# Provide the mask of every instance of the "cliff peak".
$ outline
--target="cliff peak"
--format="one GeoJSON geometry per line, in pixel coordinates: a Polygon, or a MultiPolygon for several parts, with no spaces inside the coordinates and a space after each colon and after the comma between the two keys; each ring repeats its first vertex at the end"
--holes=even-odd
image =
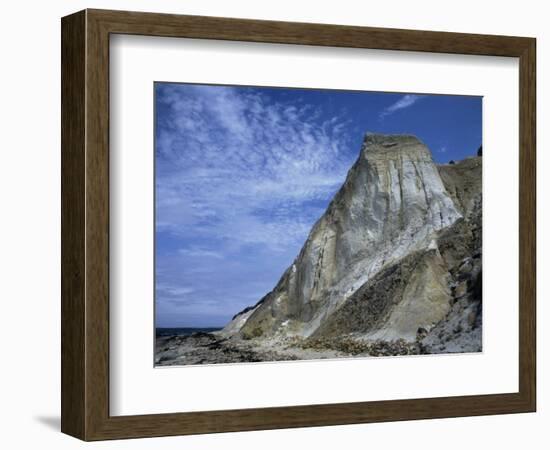
{"type": "Polygon", "coordinates": [[[386,134],[366,132],[361,149],[361,159],[370,160],[397,160],[406,158],[418,161],[425,160],[431,161],[432,157],[431,153],[427,147],[420,139],[413,135],[405,134],[386,134]]]}

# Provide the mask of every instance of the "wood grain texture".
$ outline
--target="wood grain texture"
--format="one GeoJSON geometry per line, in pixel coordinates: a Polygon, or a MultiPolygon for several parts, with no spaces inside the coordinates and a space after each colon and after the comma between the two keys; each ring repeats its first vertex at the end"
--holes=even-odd
{"type": "Polygon", "coordinates": [[[80,12],[64,18],[62,24],[62,46],[61,50],[62,68],[61,112],[62,116],[61,140],[62,146],[61,173],[61,190],[62,194],[61,215],[62,246],[61,253],[61,284],[62,298],[61,309],[62,317],[61,342],[62,364],[61,370],[62,402],[61,428],[63,432],[79,437],[84,436],[85,387],[84,382],[86,373],[84,360],[85,344],[84,284],[85,278],[85,210],[84,206],[85,186],[85,63],[85,12],[80,12]]]}
{"type": "Polygon", "coordinates": [[[109,32],[102,29],[102,22],[87,13],[86,70],[87,77],[86,86],[86,193],[85,197],[86,211],[86,304],[86,368],[88,376],[86,380],[86,439],[89,439],[93,432],[101,427],[108,419],[109,359],[109,166],[109,32]]]}
{"type": "Polygon", "coordinates": [[[87,10],[62,19],[62,306],[62,431],[85,440],[96,440],[314,426],[535,411],[536,402],[535,276],[535,168],[536,129],[535,124],[535,40],[531,38],[372,28],[113,11],[87,10]],[[202,412],[109,417],[109,37],[111,33],[342,47],[520,57],[520,210],[520,315],[519,392],[491,395],[452,397],[202,412]]]}
{"type": "Polygon", "coordinates": [[[213,17],[114,11],[88,10],[89,17],[99,20],[113,33],[226,40],[323,46],[396,50],[502,56],[521,56],[530,38],[457,33],[335,25],[223,18],[213,17]]]}
{"type": "Polygon", "coordinates": [[[531,406],[532,410],[536,410],[536,42],[533,38],[526,47],[520,58],[520,103],[519,108],[520,128],[519,157],[520,161],[519,174],[519,268],[519,346],[520,392],[531,406]]]}

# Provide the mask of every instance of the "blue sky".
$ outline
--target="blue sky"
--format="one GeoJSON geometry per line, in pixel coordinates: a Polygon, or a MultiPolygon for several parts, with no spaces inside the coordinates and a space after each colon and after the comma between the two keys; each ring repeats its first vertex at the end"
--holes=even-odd
{"type": "Polygon", "coordinates": [[[357,157],[365,132],[415,134],[429,147],[436,162],[444,163],[474,155],[482,141],[481,97],[381,93],[346,91],[155,83],[155,141],[156,203],[155,231],[156,327],[213,327],[225,325],[236,312],[256,302],[272,289],[299,251],[313,223],[320,217],[357,157]]]}

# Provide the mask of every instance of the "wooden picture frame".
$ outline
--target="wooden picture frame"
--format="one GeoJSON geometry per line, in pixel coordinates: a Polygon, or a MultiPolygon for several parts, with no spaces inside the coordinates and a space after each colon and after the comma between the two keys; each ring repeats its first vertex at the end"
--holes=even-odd
{"type": "Polygon", "coordinates": [[[99,10],[87,10],[62,18],[62,388],[62,432],[86,440],[95,440],[286,428],[511,413],[535,411],[536,407],[536,246],[536,141],[535,108],[536,39],[528,38],[344,26],[99,10]],[[129,416],[109,416],[109,35],[118,33],[139,35],[375,49],[513,57],[519,58],[520,177],[519,206],[519,391],[515,393],[298,406],[129,416]]]}

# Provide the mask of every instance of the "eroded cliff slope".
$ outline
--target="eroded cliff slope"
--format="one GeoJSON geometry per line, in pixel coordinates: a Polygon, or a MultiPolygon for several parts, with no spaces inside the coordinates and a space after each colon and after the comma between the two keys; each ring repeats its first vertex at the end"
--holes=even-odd
{"type": "MultiPolygon", "coordinates": [[[[469,296],[474,289],[475,278],[465,287],[458,274],[467,259],[476,267],[474,255],[481,254],[481,158],[474,158],[455,165],[436,166],[426,146],[414,136],[368,134],[365,138],[359,157],[324,214],[313,227],[300,253],[271,292],[256,305],[236,315],[223,331],[226,336],[251,340],[274,340],[295,337],[309,342],[328,341],[349,337],[370,341],[396,341],[419,342],[430,337],[431,350],[441,350],[447,330],[441,330],[442,337],[433,338],[430,333],[454,314],[457,288],[469,296]]],[[[475,323],[470,314],[468,323],[475,323]]]]}

